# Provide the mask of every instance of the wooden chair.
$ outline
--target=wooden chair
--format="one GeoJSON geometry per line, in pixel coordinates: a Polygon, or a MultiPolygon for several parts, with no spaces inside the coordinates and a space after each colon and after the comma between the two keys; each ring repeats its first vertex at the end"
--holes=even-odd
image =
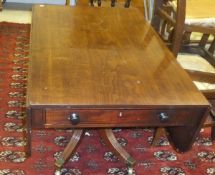
{"type": "MultiPolygon", "coordinates": [[[[86,6],[101,7],[118,7],[127,8],[131,8],[135,7],[136,8],[141,9],[142,13],[143,11],[143,4],[142,0],[116,0],[118,1],[114,0],[77,0],[77,4],[78,6],[82,5],[80,6],[84,6],[88,5],[86,6]]],[[[68,1],[70,0],[66,0],[68,1]]]]}
{"type": "MultiPolygon", "coordinates": [[[[116,0],[106,1],[99,0],[95,1],[93,0],[88,1],[90,2],[90,6],[95,6],[95,3],[97,3],[97,6],[100,7],[102,6],[102,3],[104,3],[103,7],[104,6],[108,7],[106,6],[115,7],[116,5],[116,0]]],[[[131,7],[130,6],[131,0],[124,0],[126,1],[121,1],[117,2],[119,5],[120,6],[127,8],[131,7]]]]}
{"type": "Polygon", "coordinates": [[[3,9],[3,4],[7,3],[6,2],[6,0],[0,0],[0,11],[4,10],[3,9]]]}
{"type": "Polygon", "coordinates": [[[2,4],[2,0],[0,0],[0,10],[1,12],[3,8],[2,4]]]}
{"type": "MultiPolygon", "coordinates": [[[[76,5],[81,6],[95,6],[99,7],[104,6],[109,6],[114,7],[116,4],[116,0],[112,0],[108,2],[105,0],[104,1],[98,0],[77,0],[76,3],[76,5]]],[[[130,5],[130,1],[132,0],[126,0],[124,3],[125,8],[126,7],[129,7],[130,5]],[[127,5],[126,3],[127,1],[127,5]]],[[[66,0],[66,5],[70,5],[70,0],[66,0]]],[[[121,0],[120,3],[121,4],[122,4],[121,0]]]]}
{"type": "MultiPolygon", "coordinates": [[[[199,42],[198,47],[203,50],[198,58],[202,58],[200,59],[211,68],[211,72],[203,72],[203,70],[190,70],[185,67],[186,70],[194,81],[197,81],[203,83],[210,83],[215,84],[215,70],[213,62],[214,56],[213,58],[214,46],[214,39],[210,44],[208,41],[208,35],[215,35],[215,28],[209,27],[208,26],[188,25],[186,22],[186,2],[190,0],[177,0],[176,3],[177,3],[176,8],[171,5],[173,1],[169,0],[156,0],[154,6],[154,14],[151,23],[154,28],[164,41],[165,41],[172,52],[177,58],[179,51],[189,51],[189,53],[192,53],[193,43],[186,43],[186,49],[183,48],[183,41],[184,37],[187,32],[200,32],[203,36],[199,42]],[[210,45],[209,49],[206,52],[205,46],[209,43],[210,45]]],[[[212,140],[215,140],[215,119],[214,110],[211,108],[209,116],[204,125],[206,127],[211,127],[212,129],[211,136],[212,140]]],[[[215,98],[215,88],[213,89],[200,89],[207,99],[211,101],[214,106],[215,98]]],[[[157,128],[152,145],[156,145],[157,139],[163,132],[164,128],[157,128]]],[[[184,55],[185,59],[189,60],[188,56],[184,55]]]]}
{"type": "MultiPolygon", "coordinates": [[[[185,8],[186,12],[184,24],[184,36],[182,41],[182,45],[184,50],[189,51],[191,45],[193,46],[191,52],[197,51],[196,52],[204,56],[205,59],[212,64],[215,68],[215,57],[213,56],[215,48],[215,1],[209,0],[186,0],[186,6],[185,8]],[[200,41],[195,39],[196,38],[191,37],[193,32],[197,32],[203,34],[200,41]],[[211,43],[209,49],[205,47],[207,43],[211,43]],[[195,47],[198,48],[194,51],[195,47]],[[211,35],[210,40],[209,39],[209,35],[210,37],[211,35]],[[197,43],[198,45],[195,45],[197,43]]],[[[168,2],[172,9],[173,14],[176,14],[177,8],[177,0],[169,0],[168,2]]]]}

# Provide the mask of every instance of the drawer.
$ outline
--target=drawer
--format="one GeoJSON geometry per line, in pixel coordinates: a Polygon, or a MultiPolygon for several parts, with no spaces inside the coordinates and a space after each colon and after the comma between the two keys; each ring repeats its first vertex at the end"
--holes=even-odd
{"type": "Polygon", "coordinates": [[[46,128],[80,128],[103,127],[127,127],[160,126],[182,126],[186,124],[193,125],[195,124],[195,119],[198,117],[191,117],[193,116],[197,116],[199,115],[198,111],[192,110],[157,110],[139,109],[135,110],[131,109],[126,110],[98,109],[89,110],[81,109],[60,109],[46,108],[45,111],[45,122],[44,124],[46,128]]]}

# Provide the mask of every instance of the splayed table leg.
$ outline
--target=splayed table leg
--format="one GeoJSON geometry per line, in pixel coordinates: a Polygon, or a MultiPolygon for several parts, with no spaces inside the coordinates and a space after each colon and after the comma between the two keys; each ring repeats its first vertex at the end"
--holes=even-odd
{"type": "Polygon", "coordinates": [[[129,175],[132,175],[133,173],[133,167],[136,161],[128,153],[119,143],[113,133],[112,129],[100,129],[99,132],[100,136],[108,147],[110,148],[113,153],[121,159],[127,164],[128,168],[129,175]]]}
{"type": "Polygon", "coordinates": [[[58,169],[60,169],[69,158],[74,152],[78,146],[78,144],[79,144],[83,134],[83,130],[81,129],[75,129],[71,138],[70,142],[68,143],[61,156],[56,160],[55,164],[58,169]]]}

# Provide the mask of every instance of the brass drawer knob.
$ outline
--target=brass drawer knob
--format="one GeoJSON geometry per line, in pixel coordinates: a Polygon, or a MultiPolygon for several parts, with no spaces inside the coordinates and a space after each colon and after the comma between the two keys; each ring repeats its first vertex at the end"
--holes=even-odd
{"type": "Polygon", "coordinates": [[[77,113],[74,113],[70,114],[70,116],[68,118],[73,125],[77,125],[80,121],[80,118],[78,114],[77,113]]]}
{"type": "Polygon", "coordinates": [[[163,112],[162,111],[159,115],[160,122],[161,120],[163,122],[168,120],[169,118],[168,114],[163,112]]]}

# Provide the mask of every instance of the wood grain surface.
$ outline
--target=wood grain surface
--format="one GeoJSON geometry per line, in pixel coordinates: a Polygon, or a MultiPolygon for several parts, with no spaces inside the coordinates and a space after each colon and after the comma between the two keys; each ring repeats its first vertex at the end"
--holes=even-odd
{"type": "Polygon", "coordinates": [[[208,106],[208,103],[204,96],[198,91],[187,74],[176,61],[174,57],[144,18],[143,14],[136,9],[112,8],[71,7],[59,6],[42,6],[36,5],[33,9],[33,19],[31,37],[31,57],[29,65],[29,72],[27,94],[27,102],[28,106],[38,106],[42,105],[53,106],[75,106],[84,107],[88,106],[101,107],[127,107],[125,106],[141,107],[174,106],[190,106],[188,105],[208,106]]]}

